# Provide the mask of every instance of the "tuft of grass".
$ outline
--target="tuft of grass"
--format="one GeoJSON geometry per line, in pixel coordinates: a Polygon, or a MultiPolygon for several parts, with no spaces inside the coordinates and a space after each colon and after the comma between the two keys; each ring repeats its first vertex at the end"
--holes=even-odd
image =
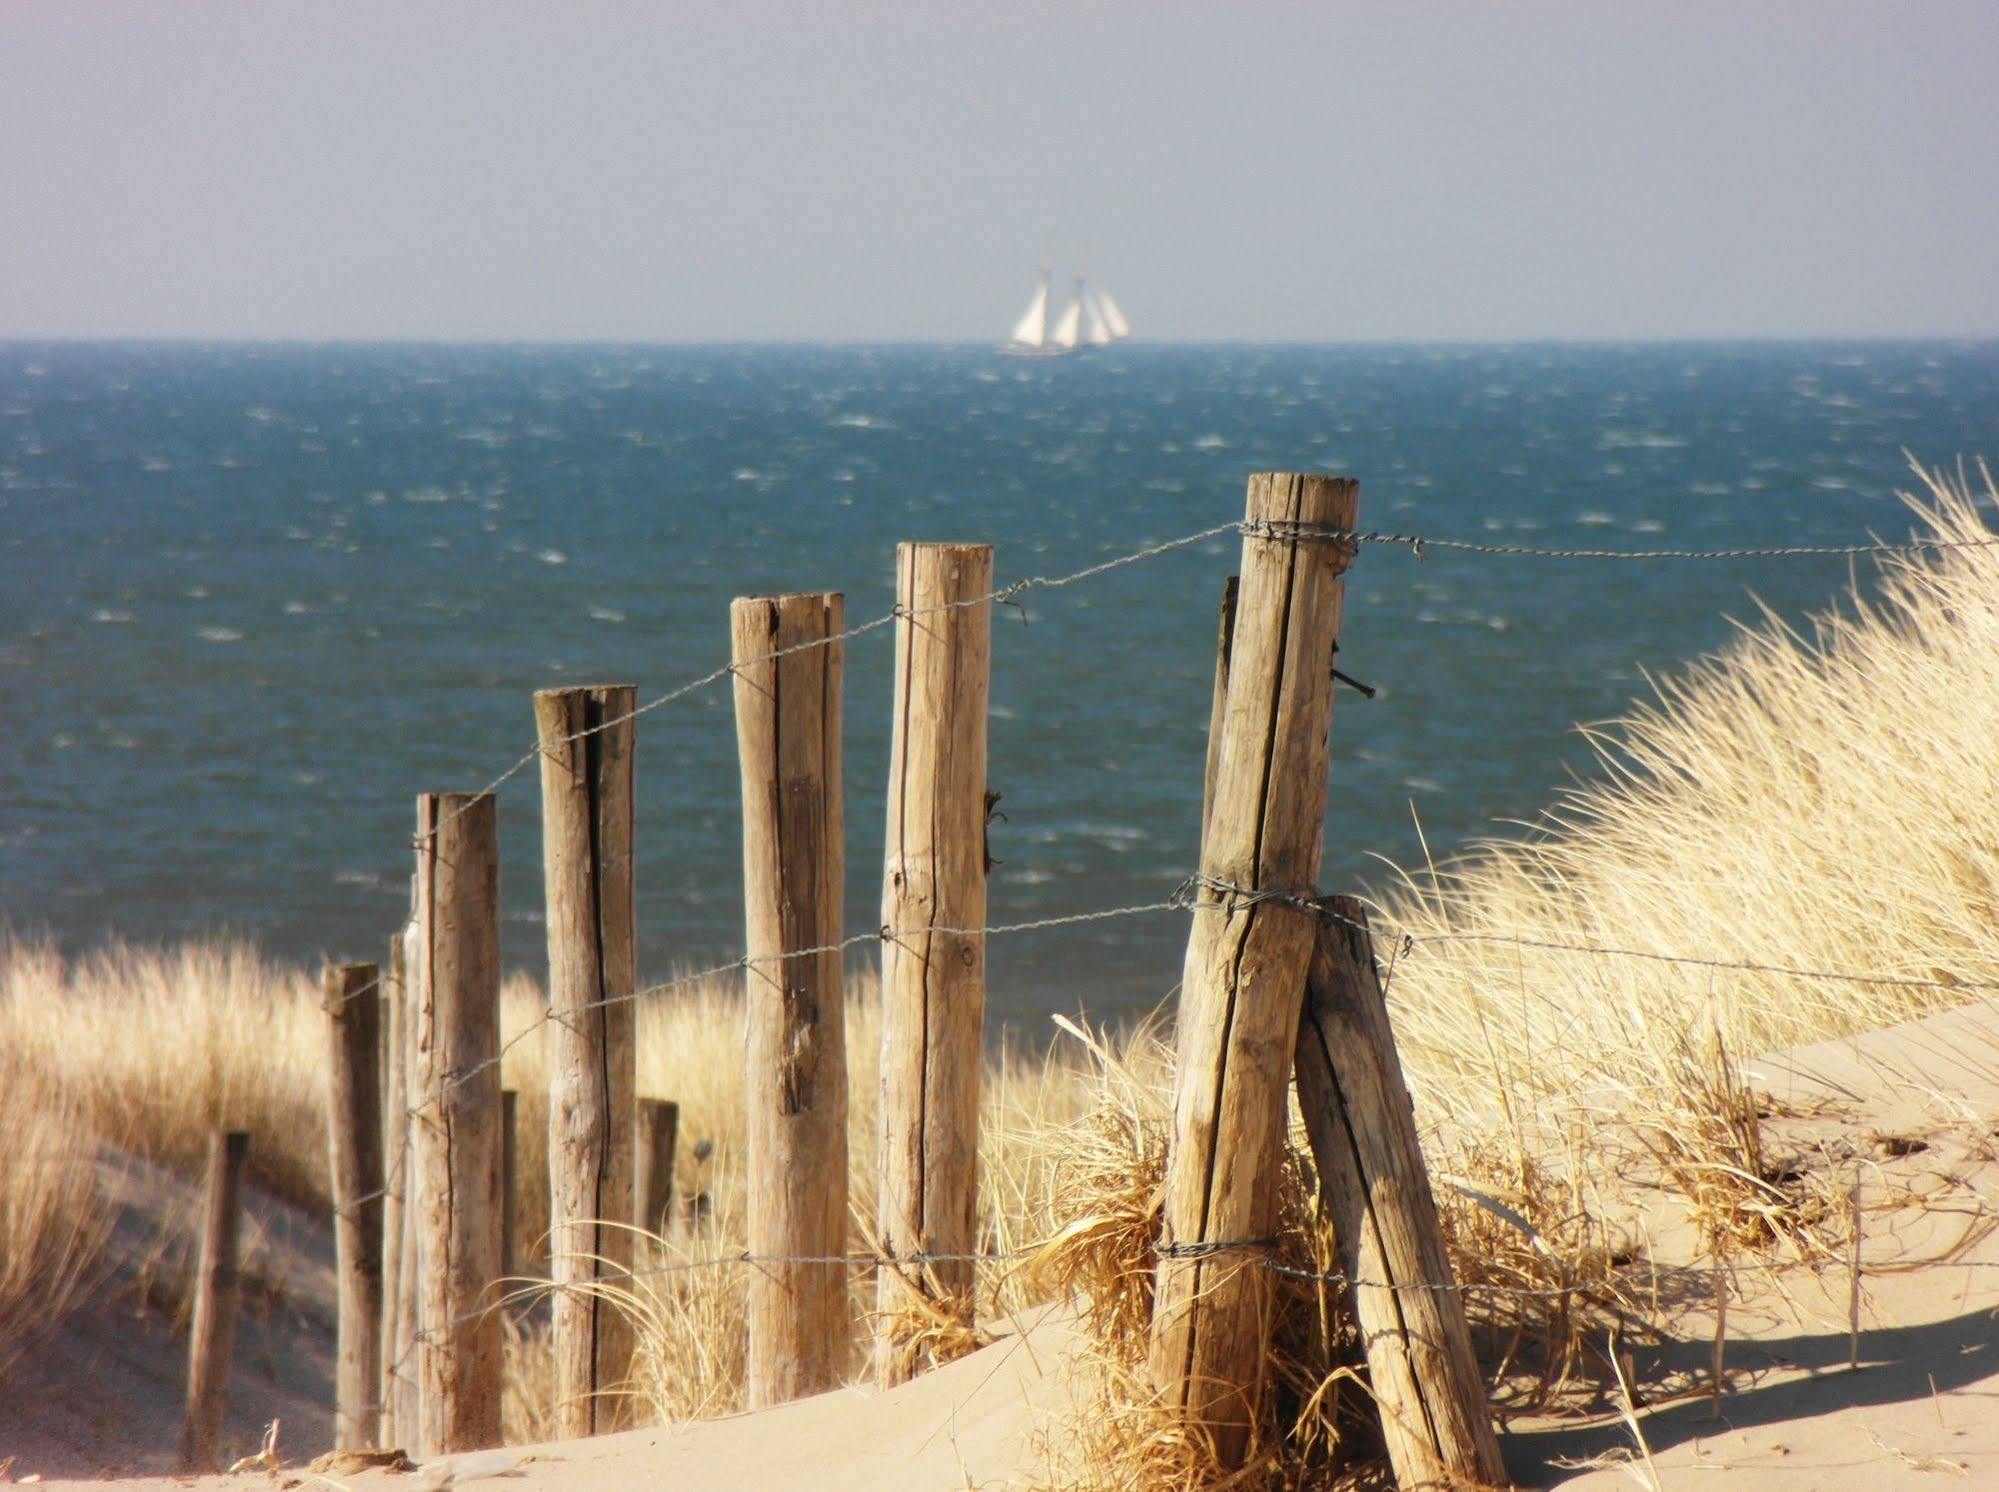
{"type": "Polygon", "coordinates": [[[0,1376],[15,1363],[39,1331],[59,1320],[102,1251],[107,1210],[96,1183],[97,1143],[69,1100],[29,1063],[0,1044],[0,1092],[7,1096],[0,1108],[0,1180],[0,1376]]]}

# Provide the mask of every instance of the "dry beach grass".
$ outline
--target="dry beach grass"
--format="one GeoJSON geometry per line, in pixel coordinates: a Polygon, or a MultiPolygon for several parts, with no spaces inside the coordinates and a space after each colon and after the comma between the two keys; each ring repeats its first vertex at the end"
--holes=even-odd
{"type": "MultiPolygon", "coordinates": [[[[1675,673],[1625,719],[1594,730],[1602,767],[1533,826],[1438,865],[1406,868],[1378,903],[1377,940],[1392,962],[1389,1001],[1462,1281],[1477,1287],[1467,1301],[1502,1413],[1604,1407],[1622,1396],[1609,1339],[1642,1340],[1676,1305],[1651,1233],[1670,1214],[1690,1237],[1679,1261],[1827,1258],[1846,1226],[1833,1162],[1769,1149],[1770,1102],[1744,1064],[1755,1053],[1889,1024],[1960,1003],[1999,974],[1999,738],[1999,548],[1889,560],[1881,577],[1800,632],[1758,616],[1723,653],[1675,673]]],[[[47,1287],[87,1265],[92,1230],[88,1156],[99,1140],[193,1171],[211,1126],[251,1128],[259,1184],[300,1201],[325,1201],[321,1012],[310,976],[231,943],[106,950],[67,962],[42,943],[14,941],[0,951],[0,1080],[13,1094],[0,1144],[50,1163],[0,1170],[0,1350],[61,1306],[47,1287]]],[[[1198,1484],[1210,1475],[1199,1442],[1162,1432],[1141,1381],[1154,1219],[1171,1075],[1169,1033],[1147,1023],[1112,1033],[1070,1026],[1045,1050],[996,1049],[987,1064],[980,1247],[1015,1258],[982,1271],[980,1313],[988,1322],[1055,1295],[1076,1300],[1081,1414],[1045,1430],[1048,1481],[1094,1487],[1198,1484]]],[[[643,1266],[683,1264],[741,1249],[740,988],[719,978],[644,1002],[639,1015],[640,1089],[681,1103],[678,1193],[706,1205],[642,1248],[643,1266]]],[[[1278,1342],[1256,1476],[1277,1484],[1365,1471],[1365,1388],[1338,1304],[1320,1284],[1289,1278],[1272,1295],[1278,1342]]],[[[643,1328],[631,1386],[640,1417],[675,1421],[739,1408],[743,1356],[738,1298],[728,1266],[643,1274],[619,1295],[643,1328]]],[[[871,976],[849,977],[854,1247],[869,1247],[878,1016],[871,976]]],[[[546,1210],[542,1051],[532,1035],[508,1052],[503,1079],[522,1093],[521,1238],[534,1239],[546,1210]]],[[[1990,538],[1991,480],[1976,495],[1962,478],[1927,477],[1920,524],[1947,539],[1990,538]]],[[[1303,1167],[1287,1169],[1281,1258],[1309,1271],[1330,1258],[1303,1167]]],[[[514,1346],[509,1432],[530,1439],[545,1423],[548,1378],[531,1327],[514,1346]]],[[[538,986],[516,975],[506,986],[506,1035],[526,1030],[541,1006],[538,986]]],[[[857,1317],[874,1298],[856,1270],[857,1317]]]]}

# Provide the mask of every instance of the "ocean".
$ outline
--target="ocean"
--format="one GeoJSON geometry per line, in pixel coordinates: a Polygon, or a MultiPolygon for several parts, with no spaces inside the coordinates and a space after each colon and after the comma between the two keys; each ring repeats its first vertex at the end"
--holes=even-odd
{"type": "MultiPolygon", "coordinates": [[[[85,948],[112,933],[147,939],[235,931],[286,957],[378,958],[406,908],[416,792],[482,787],[532,744],[531,690],[562,682],[629,681],[649,700],[726,662],[730,597],[783,590],[844,590],[851,623],[888,610],[898,540],[991,541],[1001,582],[1068,572],[1239,517],[1249,471],[1317,469],[1359,478],[1363,526],[1481,543],[1594,548],[1747,548],[1847,544],[1907,534],[1908,458],[1953,465],[1999,446],[1999,343],[1267,347],[1128,345],[1069,361],[1007,362],[985,348],[0,344],[0,910],[10,927],[85,948]]],[[[1655,674],[1716,646],[1764,607],[1793,620],[1826,603],[1865,565],[1834,557],[1619,563],[1367,546],[1351,572],[1340,664],[1378,694],[1338,696],[1323,886],[1362,890],[1537,813],[1591,756],[1577,725],[1617,716],[1655,674]]],[[[1194,867],[1217,603],[1239,543],[1229,534],[1023,599],[994,617],[992,921],[1006,923],[1163,900],[1194,867]]],[[[638,723],[641,976],[652,980],[741,951],[740,845],[731,697],[725,681],[649,713],[638,723]]],[[[993,1017],[1038,1036],[1050,1011],[1127,1015],[1156,1005],[1177,980],[1186,916],[1169,911],[994,937],[989,954],[993,1017]]],[[[848,925],[877,925],[892,644],[886,628],[847,646],[848,925]]],[[[506,962],[542,966],[537,788],[530,770],[500,790],[506,962]]]]}

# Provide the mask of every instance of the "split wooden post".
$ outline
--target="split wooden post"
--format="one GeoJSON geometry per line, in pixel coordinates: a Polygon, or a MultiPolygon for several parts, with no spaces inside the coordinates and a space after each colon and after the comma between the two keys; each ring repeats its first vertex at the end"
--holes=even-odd
{"type": "Polygon", "coordinates": [[[419,1238],[419,1457],[496,1446],[501,1439],[502,1325],[494,1289],[500,1270],[500,1074],[497,816],[493,796],[443,793],[419,796],[415,1047],[422,1069],[414,1128],[415,1186],[412,1194],[419,1238]]]}
{"type": "Polygon", "coordinates": [[[540,749],[550,1017],[548,1144],[553,1347],[556,1370],[556,1431],[563,1438],[585,1437],[612,1428],[618,1401],[610,1396],[628,1377],[634,1343],[627,1319],[593,1288],[600,1279],[630,1273],[633,1237],[623,1224],[632,1215],[636,964],[634,868],[636,689],[628,684],[539,690],[533,700],[540,749]]]}
{"type": "Polygon", "coordinates": [[[839,1259],[847,1250],[847,1101],[841,939],[844,877],[841,723],[843,597],[827,593],[736,599],[731,611],[735,703],[742,782],[747,950],[747,1242],[758,1262],[747,1268],[748,1404],[763,1407],[832,1388],[840,1382],[852,1348],[847,1267],[839,1259]]]}
{"type": "MultiPolygon", "coordinates": [[[[987,757],[993,550],[985,545],[906,543],[899,546],[894,703],[885,846],[880,1069],[878,1238],[890,1261],[917,1255],[968,1256],[976,1244],[977,1149],[985,1001],[987,757]]],[[[974,1308],[975,1268],[967,1256],[884,1267],[878,1277],[876,1372],[883,1387],[901,1382],[941,1359],[911,1343],[904,1323],[913,1294],[969,1326],[974,1308]]]]}
{"type": "Polygon", "coordinates": [[[1299,1099],[1326,1209],[1366,1350],[1372,1391],[1398,1486],[1504,1486],[1507,1477],[1448,1254],[1379,980],[1364,908],[1355,897],[1325,898],[1295,1047],[1299,1099]]]}
{"type": "Polygon", "coordinates": [[[640,1097],[637,1106],[637,1132],[634,1190],[635,1203],[634,1226],[642,1232],[664,1235],[670,1222],[677,1138],[678,1104],[672,1101],[640,1097]]]}
{"type": "Polygon", "coordinates": [[[1182,983],[1173,1123],[1165,1182],[1150,1354],[1150,1374],[1164,1404],[1211,1444],[1223,1466],[1240,1464],[1267,1377],[1269,1280],[1256,1242],[1271,1235],[1291,1061],[1317,918],[1292,899],[1312,896],[1320,862],[1326,801],[1333,658],[1352,543],[1332,536],[1352,530],[1357,513],[1357,484],[1324,476],[1264,473],[1251,476],[1223,728],[1182,983]]]}
{"type": "Polygon", "coordinates": [[[398,1312],[403,1283],[404,1207],[408,1169],[407,1128],[406,1043],[403,1038],[405,1006],[401,960],[401,936],[390,941],[390,961],[381,969],[381,1004],[383,1099],[380,1118],[384,1149],[384,1190],[379,1240],[382,1262],[381,1311],[379,1322],[381,1368],[376,1387],[379,1408],[376,1443],[393,1447],[397,1441],[395,1390],[402,1344],[398,1332],[398,1312]]]}
{"type": "Polygon", "coordinates": [[[367,1448],[379,1444],[382,1360],[383,1266],[382,1004],[379,969],[375,964],[329,965],[322,974],[322,994],[329,1025],[329,1166],[332,1184],[337,1284],[336,1449],[367,1448]]]}
{"type": "Polygon", "coordinates": [[[239,1249],[243,1186],[251,1136],[241,1131],[212,1135],[206,1174],[202,1233],[189,1345],[189,1371],[180,1451],[182,1468],[193,1473],[219,1470],[218,1460],[240,1301],[239,1249]]]}
{"type": "Polygon", "coordinates": [[[504,1087],[501,1094],[501,1122],[502,1154],[500,1211],[501,1217],[501,1279],[511,1281],[518,1273],[516,1214],[518,1191],[518,1091],[504,1087]]]}
{"type": "Polygon", "coordinates": [[[1212,812],[1219,767],[1239,585],[1239,576],[1230,575],[1225,582],[1220,608],[1216,670],[1211,706],[1210,732],[1208,738],[1202,806],[1202,842],[1205,846],[1208,824],[1212,812]]]}

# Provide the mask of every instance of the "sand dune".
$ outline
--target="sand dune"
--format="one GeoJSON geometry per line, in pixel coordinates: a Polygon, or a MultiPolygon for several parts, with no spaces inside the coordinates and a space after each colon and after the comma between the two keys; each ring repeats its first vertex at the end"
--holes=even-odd
{"type": "MultiPolygon", "coordinates": [[[[1768,1487],[1999,1485],[1999,1239],[1987,1232],[1999,1183],[1999,1003],[1985,1003],[1863,1036],[1818,1044],[1749,1064],[1752,1083],[1771,1098],[1770,1144],[1847,1166],[1863,1184],[1861,1368],[1848,1369],[1848,1272],[1843,1259],[1775,1268],[1768,1255],[1744,1262],[1728,1312],[1725,1391],[1717,1404],[1707,1388],[1714,1314],[1690,1308],[1639,1373],[1644,1382],[1679,1375],[1684,1397],[1591,1422],[1515,1422],[1504,1437],[1509,1464],[1522,1485],[1768,1487]]],[[[979,1353],[889,1393],[851,1388],[763,1413],[576,1442],[439,1459],[410,1474],[337,1471],[333,1485],[431,1487],[494,1479],[550,1491],[669,1485],[682,1488],[921,1489],[1030,1485],[1048,1474],[1036,1431],[1061,1401],[1069,1332],[1060,1309],[1046,1308],[979,1353]]],[[[15,1456],[12,1475],[164,1472],[179,1415],[180,1348],[161,1316],[134,1318],[130,1304],[106,1303],[76,1319],[0,1391],[0,1457],[15,1456]]],[[[324,1232],[288,1209],[260,1205],[259,1269],[283,1279],[282,1307],[247,1319],[232,1389],[231,1429],[246,1445],[274,1414],[287,1421],[281,1446],[296,1462],[324,1445],[330,1419],[321,1400],[329,1343],[324,1232]]],[[[126,1203],[120,1268],[137,1270],[176,1205],[176,1189],[151,1168],[124,1166],[113,1175],[126,1203]]],[[[238,1478],[122,1480],[122,1488],[248,1485],[238,1478]]],[[[1665,1259],[1682,1246],[1663,1215],[1654,1253],[1665,1259]]]]}

